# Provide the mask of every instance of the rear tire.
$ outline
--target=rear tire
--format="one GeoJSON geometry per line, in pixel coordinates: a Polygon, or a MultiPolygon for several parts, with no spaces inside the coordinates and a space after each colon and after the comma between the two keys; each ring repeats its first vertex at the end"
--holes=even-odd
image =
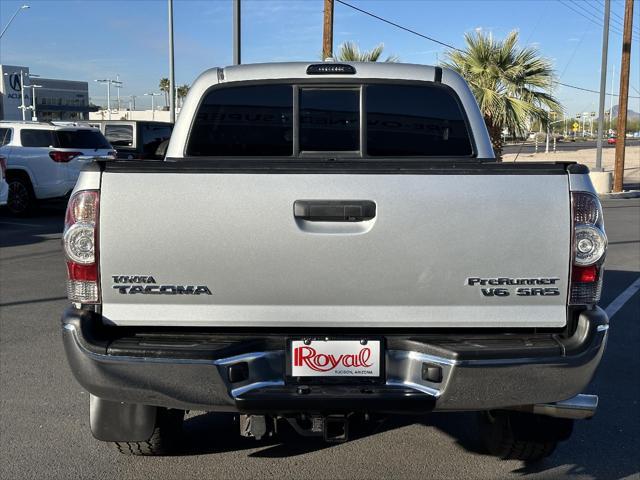
{"type": "Polygon", "coordinates": [[[7,172],[7,180],[9,187],[7,203],[7,207],[10,212],[17,216],[24,216],[29,214],[33,209],[36,201],[32,185],[28,177],[22,174],[7,172]]]}
{"type": "Polygon", "coordinates": [[[551,417],[523,412],[511,411],[480,412],[480,429],[483,446],[487,452],[503,459],[512,459],[533,462],[539,461],[552,454],[559,442],[568,439],[572,432],[573,420],[551,417]]]}
{"type": "Polygon", "coordinates": [[[158,407],[157,410],[155,426],[152,435],[147,441],[137,442],[113,442],[119,452],[127,455],[144,456],[153,456],[168,455],[176,452],[180,443],[179,441],[182,434],[182,428],[184,420],[184,410],[179,410],[162,408],[158,407]]]}

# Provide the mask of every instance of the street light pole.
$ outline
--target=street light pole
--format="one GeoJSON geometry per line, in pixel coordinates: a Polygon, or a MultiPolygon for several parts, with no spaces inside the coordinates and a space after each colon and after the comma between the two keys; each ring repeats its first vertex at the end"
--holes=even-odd
{"type": "Polygon", "coordinates": [[[111,115],[110,94],[110,89],[112,84],[116,85],[118,88],[122,86],[122,82],[118,80],[108,79],[96,79],[95,82],[100,83],[107,84],[107,103],[108,115],[108,119],[111,120],[111,115]]]}
{"type": "Polygon", "coordinates": [[[36,102],[36,88],[41,88],[42,86],[43,85],[39,85],[31,84],[32,94],[32,104],[30,108],[31,108],[32,112],[32,121],[37,121],[36,102]]]}
{"type": "Polygon", "coordinates": [[[21,95],[21,105],[20,107],[22,111],[22,120],[26,122],[26,109],[24,91],[24,74],[23,70],[20,70],[21,95]]]}
{"type": "Polygon", "coordinates": [[[146,93],[143,95],[147,96],[151,96],[152,119],[153,120],[155,120],[155,99],[154,101],[155,96],[159,96],[163,94],[159,93],[149,92],[151,93],[146,93]]]}
{"type": "Polygon", "coordinates": [[[118,112],[119,112],[121,108],[120,95],[120,90],[123,84],[119,80],[119,74],[117,74],[116,77],[116,82],[119,82],[115,84],[117,89],[117,106],[118,112]]]}
{"type": "Polygon", "coordinates": [[[597,133],[598,137],[597,140],[596,163],[594,171],[599,172],[603,171],[602,166],[603,133],[604,127],[604,115],[606,91],[607,60],[608,50],[609,23],[610,21],[610,0],[605,0],[604,11],[604,21],[602,42],[601,65],[600,91],[599,96],[598,126],[597,133]]]}
{"type": "Polygon", "coordinates": [[[170,71],[169,76],[169,120],[171,123],[175,123],[175,80],[174,57],[174,38],[173,15],[173,0],[168,0],[169,43],[169,67],[170,71]]]}
{"type": "Polygon", "coordinates": [[[25,10],[30,8],[30,6],[25,4],[19,7],[10,19],[6,26],[5,27],[0,34],[0,40],[11,24],[14,19],[20,11],[25,10]]]}
{"type": "Polygon", "coordinates": [[[233,0],[233,64],[237,65],[241,64],[241,7],[240,0],[233,0]]]}

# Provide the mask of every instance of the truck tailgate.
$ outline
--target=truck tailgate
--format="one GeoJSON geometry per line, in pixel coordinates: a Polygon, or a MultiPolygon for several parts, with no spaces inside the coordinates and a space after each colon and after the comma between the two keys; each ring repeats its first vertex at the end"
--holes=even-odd
{"type": "Polygon", "coordinates": [[[571,240],[568,179],[567,175],[469,174],[441,175],[419,174],[374,174],[201,173],[107,172],[102,176],[100,218],[100,273],[104,319],[118,325],[307,327],[557,327],[565,326],[571,240]],[[361,222],[322,222],[294,219],[294,202],[300,200],[374,201],[376,207],[375,218],[361,222]],[[498,294],[491,283],[500,278],[523,286],[498,285],[510,294],[498,294]],[[547,285],[531,284],[529,279],[558,279],[547,285]],[[559,289],[547,296],[544,287],[559,289]]]}

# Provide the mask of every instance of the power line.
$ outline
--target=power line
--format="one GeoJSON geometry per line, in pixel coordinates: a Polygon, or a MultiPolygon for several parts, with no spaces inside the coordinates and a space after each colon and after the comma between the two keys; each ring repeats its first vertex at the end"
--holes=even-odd
{"type": "MultiPolygon", "coordinates": [[[[561,4],[575,13],[581,16],[597,26],[602,28],[603,24],[596,20],[594,18],[583,13],[582,9],[576,9],[571,3],[566,3],[562,0],[556,0],[561,4]]],[[[621,31],[611,28],[611,30],[620,35],[621,35],[621,31]]]]}
{"type": "MultiPolygon", "coordinates": [[[[611,10],[611,15],[617,17],[617,19],[611,19],[616,22],[618,26],[623,27],[624,18],[621,16],[612,9],[611,10]]],[[[636,27],[633,32],[640,34],[640,27],[636,27]]],[[[599,0],[599,2],[603,7],[604,5],[604,0],[599,0]]]]}
{"type": "MultiPolygon", "coordinates": [[[[346,6],[366,15],[388,24],[407,32],[436,43],[456,51],[464,53],[463,50],[429,36],[425,35],[421,33],[393,22],[370,12],[350,4],[343,0],[335,0],[336,2],[346,6]]],[[[600,92],[598,91],[584,88],[561,82],[555,82],[555,83],[566,87],[597,94],[600,92]]],[[[604,93],[607,95],[611,95],[618,96],[609,93],[604,93]]],[[[631,98],[640,98],[640,97],[628,97],[631,98]]]]}
{"type": "MultiPolygon", "coordinates": [[[[576,0],[567,0],[574,4],[577,9],[581,10],[584,14],[588,15],[597,22],[598,26],[603,27],[603,22],[602,18],[605,12],[600,12],[594,5],[587,1],[578,3],[576,0]],[[584,5],[588,6],[593,11],[588,11],[583,8],[584,5]]],[[[614,33],[622,34],[621,30],[610,22],[610,30],[616,32],[614,33]]]]}
{"type": "MultiPolygon", "coordinates": [[[[585,10],[574,0],[566,0],[573,2],[576,6],[575,8],[571,3],[567,3],[563,0],[557,0],[557,1],[577,14],[588,20],[599,27],[603,29],[603,24],[599,17],[593,15],[592,13],[585,10]]],[[[610,24],[610,30],[615,33],[621,36],[623,35],[621,30],[610,24]]],[[[638,41],[637,36],[633,40],[638,41]]],[[[585,2],[585,4],[590,5],[590,4],[585,2]]]]}
{"type": "Polygon", "coordinates": [[[572,53],[564,68],[561,73],[559,77],[561,78],[563,77],[572,61],[581,45],[585,37],[587,32],[591,29],[588,25],[583,32],[579,40],[576,44],[572,53]]]}
{"type": "Polygon", "coordinates": [[[455,47],[451,45],[428,36],[406,27],[400,25],[391,21],[374,14],[368,11],[361,9],[342,0],[336,0],[336,2],[346,6],[352,9],[360,12],[364,14],[408,32],[430,41],[454,50],[458,51],[463,52],[462,50],[455,47]]]}
{"type": "MultiPolygon", "coordinates": [[[[557,81],[556,80],[556,84],[575,89],[587,92],[598,94],[600,93],[599,91],[585,88],[579,87],[561,82],[557,81]]],[[[606,91],[604,95],[617,97],[620,94],[608,93],[606,91]]],[[[630,96],[627,98],[640,99],[640,96],[630,96]]]]}

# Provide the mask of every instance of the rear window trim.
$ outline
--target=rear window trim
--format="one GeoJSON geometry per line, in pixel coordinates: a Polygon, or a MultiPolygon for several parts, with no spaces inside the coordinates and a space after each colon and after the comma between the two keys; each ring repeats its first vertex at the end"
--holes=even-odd
{"type": "MultiPolygon", "coordinates": [[[[460,110],[462,118],[468,133],[471,150],[471,154],[467,156],[454,155],[433,157],[425,156],[401,156],[393,157],[393,161],[431,161],[436,158],[449,158],[472,162],[477,161],[478,150],[472,128],[466,111],[459,96],[451,86],[431,80],[368,78],[357,78],[351,77],[331,79],[323,79],[321,83],[318,78],[287,78],[262,80],[241,80],[214,84],[207,88],[200,98],[195,110],[196,114],[192,116],[182,153],[182,159],[208,159],[212,160],[229,159],[236,161],[256,160],[261,157],[251,156],[197,156],[191,155],[187,152],[197,115],[208,94],[213,90],[234,87],[283,84],[292,86],[293,102],[293,151],[291,156],[280,157],[293,161],[302,159],[312,161],[324,161],[336,159],[360,159],[370,162],[388,161],[388,157],[368,156],[366,152],[367,148],[366,107],[366,87],[373,84],[426,86],[445,89],[452,97],[460,110]],[[299,88],[322,89],[343,89],[360,90],[360,151],[326,151],[318,152],[300,151],[299,144],[299,88]]],[[[171,160],[180,161],[180,157],[171,160]]],[[[268,157],[273,160],[278,157],[268,157]]]]}
{"type": "Polygon", "coordinates": [[[137,133],[138,127],[136,124],[128,123],[105,123],[103,128],[99,129],[103,134],[109,143],[111,143],[107,136],[107,127],[113,126],[124,127],[130,127],[132,130],[132,145],[112,145],[115,149],[122,150],[126,149],[127,151],[131,150],[135,150],[137,147],[137,133]]]}

